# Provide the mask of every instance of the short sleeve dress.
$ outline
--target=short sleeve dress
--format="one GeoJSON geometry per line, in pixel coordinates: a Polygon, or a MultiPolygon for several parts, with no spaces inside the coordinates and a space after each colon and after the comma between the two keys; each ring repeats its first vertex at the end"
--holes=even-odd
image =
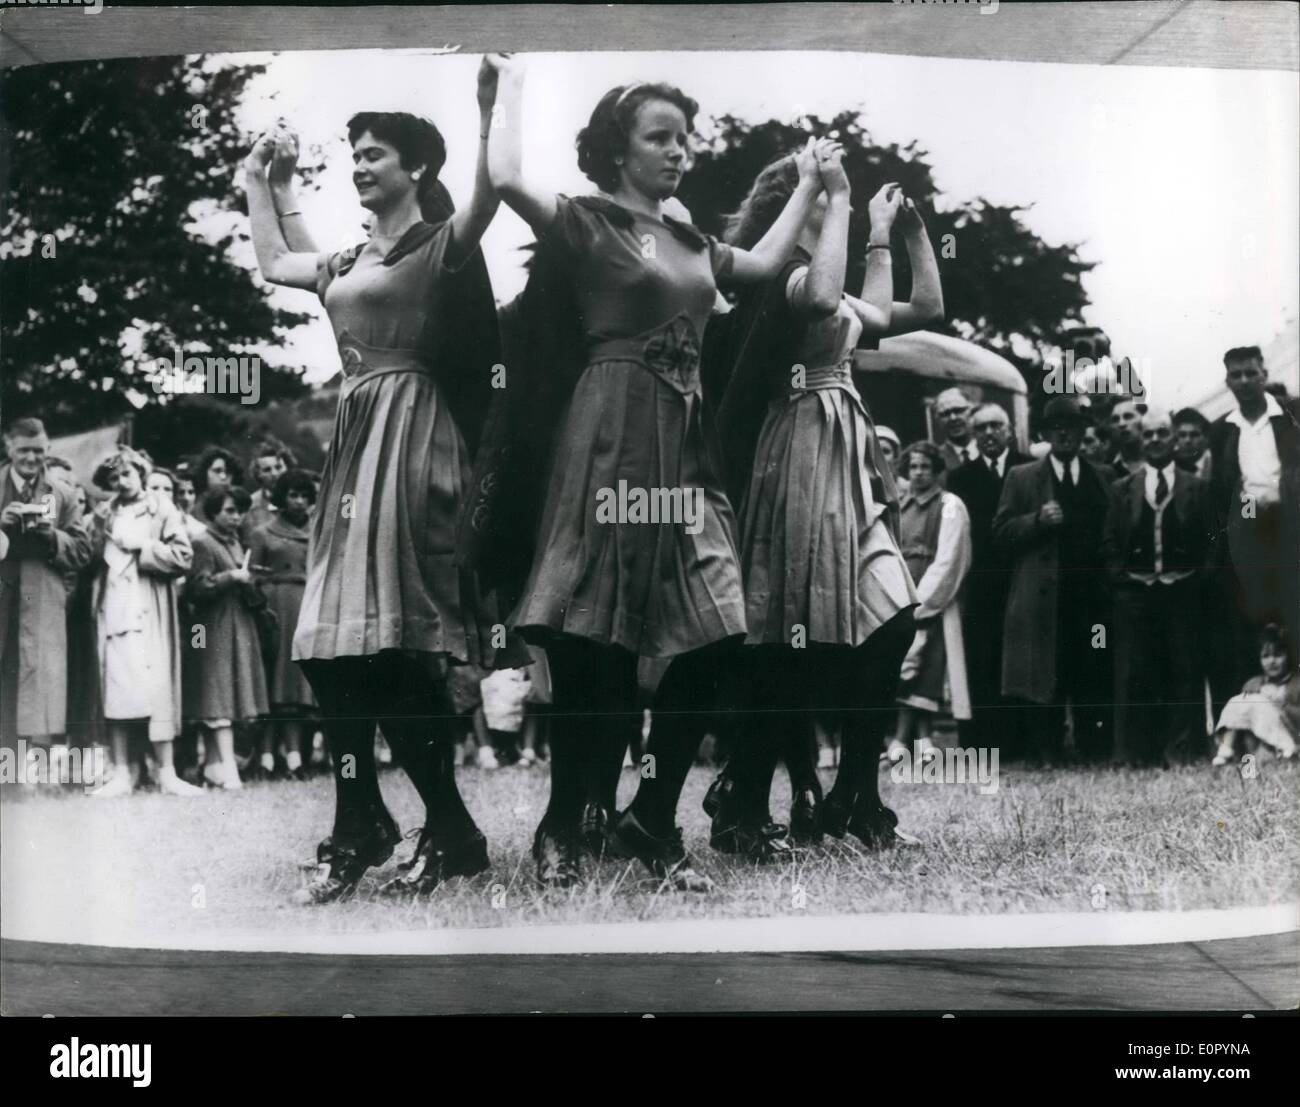
{"type": "Polygon", "coordinates": [[[772,399],[758,439],[748,490],[741,505],[742,565],[746,583],[748,644],[790,644],[795,625],[804,628],[808,641],[857,647],[890,618],[918,602],[911,576],[888,527],[873,424],[851,377],[852,356],[861,336],[862,322],[843,298],[835,313],[807,325],[796,365],[781,367],[782,376],[769,382],[772,399]]]}
{"type": "Polygon", "coordinates": [[[700,379],[701,336],[716,299],[717,281],[731,270],[732,249],[687,224],[657,219],[596,197],[559,197],[556,217],[546,236],[569,263],[587,350],[585,368],[570,399],[552,457],[533,566],[512,622],[528,639],[543,644],[555,633],[577,636],[653,658],[670,658],[745,631],[744,600],[735,543],[735,520],[723,490],[721,472],[703,407],[700,379]]]}
{"type": "Polygon", "coordinates": [[[472,573],[454,564],[456,522],[470,475],[470,453],[419,346],[426,327],[445,325],[433,318],[435,284],[450,272],[443,264],[452,224],[437,224],[417,223],[385,254],[376,243],[320,258],[318,290],[339,345],[344,378],[311,534],[303,598],[293,642],[293,660],[329,659],[395,650],[442,655],[475,665],[491,655],[491,614],[482,602],[472,573]]]}

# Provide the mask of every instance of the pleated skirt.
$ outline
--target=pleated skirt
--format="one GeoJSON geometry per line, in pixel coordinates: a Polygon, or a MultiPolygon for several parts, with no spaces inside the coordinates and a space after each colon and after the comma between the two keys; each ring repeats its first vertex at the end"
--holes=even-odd
{"type": "Polygon", "coordinates": [[[293,660],[373,655],[389,649],[442,655],[475,665],[490,656],[492,612],[481,602],[474,576],[453,564],[457,513],[471,477],[469,452],[432,377],[423,371],[378,371],[344,382],[308,550],[307,578],[293,642],[293,660]]]}
{"type": "Polygon", "coordinates": [[[791,644],[814,642],[856,647],[900,611],[918,602],[909,572],[888,529],[882,507],[871,498],[866,461],[870,430],[867,418],[855,394],[839,387],[807,391],[796,398],[774,402],[761,429],[741,520],[741,562],[746,588],[747,644],[791,644]]]}
{"type": "Polygon", "coordinates": [[[745,631],[743,594],[735,538],[735,519],[722,487],[717,460],[710,452],[700,393],[675,388],[637,361],[614,359],[590,364],[577,384],[557,440],[538,534],[537,553],[524,593],[511,622],[530,641],[543,645],[557,633],[622,647],[645,658],[670,658],[745,631]],[[629,490],[686,489],[694,498],[699,514],[688,522],[600,521],[597,510],[603,496],[619,489],[621,480],[629,490]]]}

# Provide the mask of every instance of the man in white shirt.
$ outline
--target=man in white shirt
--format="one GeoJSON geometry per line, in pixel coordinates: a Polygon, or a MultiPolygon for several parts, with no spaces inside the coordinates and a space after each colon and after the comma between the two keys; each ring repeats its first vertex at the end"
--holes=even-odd
{"type": "Polygon", "coordinates": [[[1102,547],[1114,589],[1113,626],[1115,761],[1132,765],[1150,765],[1174,759],[1204,743],[1205,734],[1195,706],[1202,699],[1199,664],[1203,601],[1202,584],[1212,562],[1216,527],[1208,484],[1173,463],[1173,426],[1166,412],[1152,408],[1141,418],[1140,429],[1145,460],[1142,468],[1117,482],[1103,533],[1102,547]]]}
{"type": "Polygon", "coordinates": [[[1300,567],[1300,422],[1266,390],[1267,377],[1259,347],[1238,347],[1225,353],[1226,382],[1238,406],[1213,424],[1210,431],[1213,499],[1225,528],[1218,585],[1220,649],[1211,682],[1216,711],[1257,668],[1259,630],[1270,621],[1285,625],[1294,643],[1300,633],[1300,595],[1296,594],[1300,567]]]}

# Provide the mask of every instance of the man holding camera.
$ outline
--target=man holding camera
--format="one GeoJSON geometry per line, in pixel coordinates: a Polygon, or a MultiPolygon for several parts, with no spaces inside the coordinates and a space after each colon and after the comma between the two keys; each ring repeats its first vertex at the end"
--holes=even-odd
{"type": "Polygon", "coordinates": [[[0,741],[13,749],[20,737],[34,744],[48,745],[53,736],[65,733],[67,660],[65,610],[68,596],[64,576],[86,567],[92,555],[91,537],[80,521],[74,488],[60,471],[45,468],[48,439],[39,419],[26,418],[15,421],[4,433],[7,460],[0,467],[0,527],[9,545],[0,564],[0,741]]]}

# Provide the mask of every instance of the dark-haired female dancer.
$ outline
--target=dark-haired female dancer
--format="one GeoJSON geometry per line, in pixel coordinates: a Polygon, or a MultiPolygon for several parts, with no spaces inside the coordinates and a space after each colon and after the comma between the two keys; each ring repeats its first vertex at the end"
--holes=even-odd
{"type": "Polygon", "coordinates": [[[797,158],[799,184],[769,233],[749,250],[734,249],[663,213],[681,181],[697,104],[679,90],[659,83],[615,87],[602,97],[577,141],[579,166],[608,197],[560,197],[529,184],[521,170],[522,63],[506,54],[488,56],[500,72],[497,106],[504,126],[492,128],[489,156],[493,185],[539,236],[539,247],[562,258],[580,331],[582,368],[566,401],[550,453],[534,559],[512,624],[548,648],[555,702],[551,798],[533,844],[541,883],[564,886],[579,877],[579,839],[585,804],[621,766],[636,700],[637,657],[674,658],[656,691],[647,765],[632,805],[608,824],[609,842],[682,890],[708,891],[712,884],[694,869],[675,826],[676,804],[716,696],[721,656],[745,631],[744,600],[734,541],[734,520],[707,445],[699,373],[701,335],[716,298],[716,279],[755,283],[773,276],[788,255],[820,186],[813,141],[797,158]],[[625,495],[677,500],[697,510],[687,519],[641,521],[625,495]]]}
{"type": "Polygon", "coordinates": [[[371,237],[364,246],[333,254],[314,252],[286,184],[293,168],[288,135],[263,137],[244,164],[254,242],[261,271],[270,282],[318,291],[336,334],[345,378],[312,527],[304,592],[293,648],[320,705],[335,767],[336,811],[332,835],[318,849],[318,873],[299,899],[323,903],[351,893],[367,867],[386,861],[401,836],[381,797],[373,756],[373,732],[377,723],[426,804],[426,819],[413,862],[387,889],[422,892],[451,875],[472,875],[488,867],[486,844],[456,789],[445,677],[447,664],[491,662],[490,618],[473,577],[452,562],[456,521],[469,479],[475,388],[488,389],[496,347],[495,310],[478,243],[499,205],[486,169],[486,136],[497,74],[485,65],[478,76],[481,146],[470,205],[457,213],[438,175],[446,156],[442,136],[430,121],[403,113],[361,113],[347,124],[359,200],[374,215],[371,237]]]}
{"type": "MultiPolygon", "coordinates": [[[[895,839],[896,818],[879,800],[876,760],[868,737],[880,724],[871,716],[890,706],[900,666],[913,638],[914,587],[897,545],[897,492],[877,443],[873,424],[851,377],[853,350],[881,335],[914,329],[943,315],[936,266],[918,217],[894,184],[884,186],[870,202],[871,234],[861,297],[844,294],[850,209],[849,183],[838,153],[819,166],[826,189],[803,231],[796,255],[767,288],[750,290],[738,310],[751,327],[741,354],[751,364],[734,369],[722,408],[722,420],[739,420],[759,389],[770,401],[753,446],[729,426],[728,459],[734,480],[748,475],[741,508],[741,555],[746,584],[750,687],[747,735],[712,792],[715,847],[761,857],[774,836],[768,813],[768,794],[776,760],[784,756],[792,782],[791,832],[797,844],[817,841],[823,828],[840,837],[847,830],[872,846],[895,839]],[[815,711],[841,716],[843,758],[835,786],[823,809],[807,722],[815,711]],[[905,218],[915,270],[912,303],[894,304],[888,237],[897,217],[905,218]],[[753,341],[763,332],[779,341],[753,341]]],[[[728,241],[743,247],[764,233],[799,181],[792,159],[786,156],[762,171],[727,234],[728,241]]]]}

